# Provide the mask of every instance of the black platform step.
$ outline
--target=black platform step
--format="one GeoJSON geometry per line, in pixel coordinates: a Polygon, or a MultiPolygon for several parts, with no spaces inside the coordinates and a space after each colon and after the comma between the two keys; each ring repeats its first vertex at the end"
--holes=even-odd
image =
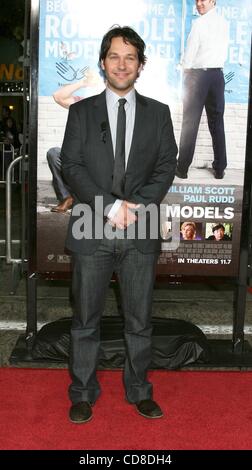
{"type": "MultiPolygon", "coordinates": [[[[252,368],[252,349],[248,342],[244,341],[243,351],[238,353],[233,350],[232,340],[209,340],[197,326],[183,320],[153,318],[153,353],[151,369],[176,369],[185,368],[202,369],[229,368],[248,369],[252,368]]],[[[64,367],[68,362],[71,318],[65,318],[45,325],[38,333],[32,347],[26,340],[24,335],[20,335],[10,358],[10,365],[19,365],[27,363],[31,366],[52,367],[64,367]]],[[[123,368],[125,355],[123,336],[123,320],[119,317],[103,317],[101,327],[101,351],[99,365],[99,369],[123,368]]]]}

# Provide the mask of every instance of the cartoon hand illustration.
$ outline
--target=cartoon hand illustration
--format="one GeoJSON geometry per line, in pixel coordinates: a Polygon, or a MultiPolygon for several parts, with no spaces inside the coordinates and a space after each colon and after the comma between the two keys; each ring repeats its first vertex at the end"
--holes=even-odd
{"type": "Polygon", "coordinates": [[[76,72],[72,66],[66,63],[61,62],[57,62],[56,65],[57,72],[63,79],[67,81],[71,81],[76,80],[78,69],[76,72]]]}
{"type": "Polygon", "coordinates": [[[226,86],[234,77],[235,73],[234,72],[230,72],[226,74],[224,74],[224,78],[225,84],[226,86]]]}

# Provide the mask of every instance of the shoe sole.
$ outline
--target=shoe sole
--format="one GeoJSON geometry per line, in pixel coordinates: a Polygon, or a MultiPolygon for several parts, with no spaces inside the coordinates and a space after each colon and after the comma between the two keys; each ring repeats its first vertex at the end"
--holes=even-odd
{"type": "Polygon", "coordinates": [[[93,418],[92,414],[88,419],[82,420],[77,420],[79,421],[75,420],[72,420],[70,416],[69,418],[70,422],[74,423],[75,424],[83,424],[88,422],[93,418]]]}
{"type": "Polygon", "coordinates": [[[64,214],[68,214],[66,213],[70,210],[69,209],[65,210],[53,209],[51,209],[51,212],[64,214]]]}
{"type": "Polygon", "coordinates": [[[180,179],[188,179],[188,175],[186,174],[187,175],[182,175],[181,173],[180,177],[178,174],[175,174],[176,177],[180,179]]]}
{"type": "Polygon", "coordinates": [[[163,417],[164,416],[163,412],[161,415],[155,416],[151,416],[144,414],[139,411],[137,407],[135,407],[138,414],[148,419],[158,419],[163,417]]]}

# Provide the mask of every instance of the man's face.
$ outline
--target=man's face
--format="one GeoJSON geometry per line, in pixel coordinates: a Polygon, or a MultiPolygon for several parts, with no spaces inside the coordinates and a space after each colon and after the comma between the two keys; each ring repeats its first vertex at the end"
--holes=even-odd
{"type": "Polygon", "coordinates": [[[214,0],[195,0],[196,7],[197,9],[199,14],[202,15],[206,14],[209,11],[215,6],[215,4],[214,0]]]}
{"type": "Polygon", "coordinates": [[[122,37],[116,37],[111,40],[111,45],[108,51],[106,58],[102,61],[101,66],[105,73],[107,81],[107,85],[109,88],[120,96],[123,96],[129,92],[134,86],[136,80],[142,69],[142,66],[139,62],[137,50],[134,46],[129,43],[125,43],[122,37]]]}
{"type": "Polygon", "coordinates": [[[214,236],[217,241],[219,241],[223,239],[224,235],[224,230],[221,228],[218,229],[214,231],[214,236]]]}

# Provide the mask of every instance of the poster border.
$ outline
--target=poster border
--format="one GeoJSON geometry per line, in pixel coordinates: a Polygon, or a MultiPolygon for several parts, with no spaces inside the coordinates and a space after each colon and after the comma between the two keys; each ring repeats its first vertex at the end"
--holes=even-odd
{"type": "MultiPolygon", "coordinates": [[[[30,279],[30,290],[28,285],[28,296],[27,302],[28,308],[28,332],[29,330],[29,319],[33,329],[36,322],[36,282],[34,279],[40,278],[53,279],[62,279],[67,277],[55,272],[42,274],[37,272],[37,173],[38,111],[38,66],[39,26],[39,12],[40,0],[29,0],[31,11],[30,38],[31,49],[30,102],[29,154],[29,179],[28,202],[28,225],[27,229],[28,243],[28,283],[30,279]]],[[[246,147],[244,179],[243,193],[241,233],[239,257],[239,274],[233,278],[221,276],[222,280],[230,281],[232,279],[237,281],[237,289],[235,295],[235,300],[233,330],[233,340],[234,350],[238,351],[242,345],[244,340],[244,327],[248,272],[248,262],[250,254],[250,227],[252,218],[251,213],[252,180],[251,182],[252,166],[252,70],[251,54],[250,57],[250,69],[249,90],[248,113],[246,147]]],[[[203,275],[197,275],[184,274],[177,276],[180,280],[191,277],[201,280],[203,275]]],[[[164,278],[170,278],[174,284],[174,275],[168,273],[163,275],[164,278]]],[[[216,280],[220,277],[219,276],[203,276],[203,278],[216,280]]]]}

